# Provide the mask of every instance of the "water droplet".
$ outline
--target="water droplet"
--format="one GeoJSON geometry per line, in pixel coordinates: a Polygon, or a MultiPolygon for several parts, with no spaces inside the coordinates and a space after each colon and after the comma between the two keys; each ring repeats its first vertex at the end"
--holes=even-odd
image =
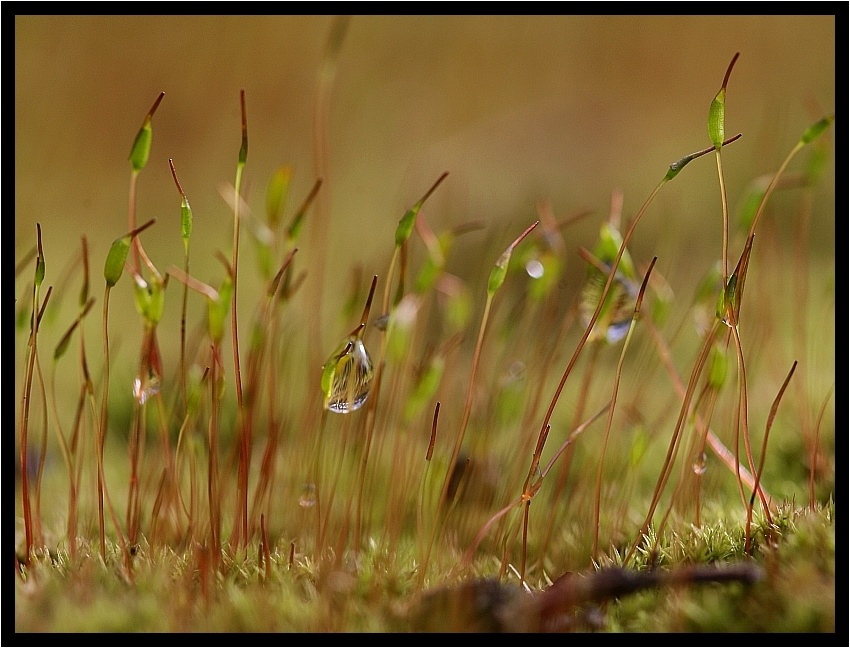
{"type": "Polygon", "coordinates": [[[520,390],[524,385],[527,378],[527,369],[525,364],[518,360],[513,360],[505,372],[501,375],[499,383],[502,389],[511,389],[520,390]]]}
{"type": "Polygon", "coordinates": [[[700,455],[694,463],[692,467],[693,472],[697,475],[701,475],[705,473],[707,466],[707,457],[704,451],[700,455]]]}
{"type": "MultiPolygon", "coordinates": [[[[634,304],[638,291],[638,286],[618,272],[606,298],[606,302],[595,323],[591,335],[591,339],[605,339],[607,343],[614,344],[626,336],[633,316],[634,304]]],[[[590,320],[597,306],[607,279],[606,275],[597,269],[590,267],[582,289],[581,301],[579,306],[582,320],[586,325],[590,320]]]]}
{"type": "MultiPolygon", "coordinates": [[[[635,301],[639,291],[639,283],[636,279],[634,264],[627,250],[623,250],[614,278],[590,335],[590,340],[604,340],[610,344],[614,344],[625,337],[629,329],[633,315],[635,301]]],[[[589,259],[579,304],[580,315],[583,323],[588,324],[597,308],[612,265],[624,240],[618,230],[611,223],[604,223],[600,230],[600,237],[589,259]]]]}
{"type": "Polygon", "coordinates": [[[415,323],[420,304],[420,299],[418,295],[414,294],[410,294],[405,296],[398,305],[393,315],[394,323],[398,326],[405,328],[409,328],[415,323]]]}
{"type": "Polygon", "coordinates": [[[606,341],[610,344],[614,344],[625,337],[631,324],[631,313],[628,319],[612,323],[608,328],[606,332],[606,341]]]}
{"type": "Polygon", "coordinates": [[[362,340],[356,337],[350,341],[350,348],[338,358],[328,393],[326,395],[326,408],[330,411],[336,413],[348,413],[359,409],[367,399],[374,377],[374,368],[370,357],[362,340]]]}
{"type": "Polygon", "coordinates": [[[388,326],[389,320],[389,314],[385,314],[380,316],[375,320],[374,325],[378,330],[382,331],[386,331],[388,326]]]}
{"type": "Polygon", "coordinates": [[[309,508],[315,505],[316,501],[316,489],[315,484],[309,483],[304,485],[299,500],[299,505],[303,508],[309,508]]]}
{"type": "Polygon", "coordinates": [[[531,259],[526,263],[525,267],[527,274],[531,277],[535,279],[541,278],[544,274],[544,267],[542,263],[537,259],[531,259]]]}
{"type": "Polygon", "coordinates": [[[539,464],[535,466],[534,475],[534,479],[537,480],[541,480],[543,477],[542,471],[539,465],[539,464]]]}
{"type": "Polygon", "coordinates": [[[146,380],[136,376],[133,382],[133,393],[134,397],[140,405],[144,405],[150,397],[154,396],[160,391],[161,383],[159,377],[155,375],[151,375],[146,380]]]}

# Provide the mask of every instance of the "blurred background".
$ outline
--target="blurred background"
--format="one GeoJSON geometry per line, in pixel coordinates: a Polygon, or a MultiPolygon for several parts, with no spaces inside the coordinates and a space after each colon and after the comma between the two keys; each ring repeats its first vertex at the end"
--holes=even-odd
{"type": "MultiPolygon", "coordinates": [[[[501,249],[537,217],[536,203],[548,200],[559,220],[587,209],[597,215],[567,231],[568,250],[592,245],[614,190],[623,190],[625,217],[632,217],[674,160],[710,145],[706,129],[708,107],[735,52],[741,52],[728,86],[726,132],[745,136],[723,153],[731,209],[736,209],[752,179],[775,170],[809,124],[835,109],[835,16],[355,16],[348,22],[327,96],[324,129],[314,130],[318,81],[334,16],[17,16],[15,39],[15,153],[16,263],[36,244],[36,222],[42,225],[48,284],[61,284],[86,235],[92,264],[92,294],[100,300],[87,324],[99,338],[103,262],[111,241],[128,231],[129,148],[158,93],[166,94],[154,118],[151,159],[139,178],[137,223],[159,219],[142,241],[160,271],[182,264],[178,195],[167,162],[171,157],[193,209],[192,275],[217,286],[224,272],[213,254],[219,249],[230,257],[233,213],[219,191],[234,181],[240,139],[240,89],[246,90],[249,148],[245,177],[246,201],[255,215],[263,215],[266,183],[281,164],[295,169],[284,224],[321,174],[324,184],[309,220],[320,210],[328,220],[328,264],[323,283],[322,346],[329,352],[350,328],[337,315],[350,287],[352,267],[368,276],[385,273],[397,221],[444,170],[450,174],[421,211],[435,232],[468,221],[480,221],[486,228],[464,236],[454,271],[463,276],[465,264],[482,267],[484,277],[501,249]],[[317,157],[317,142],[324,139],[324,158],[317,157]]],[[[643,259],[659,254],[658,270],[665,273],[701,271],[720,256],[721,218],[716,165],[710,156],[692,165],[664,190],[639,229],[632,254],[643,259]]],[[[834,158],[832,154],[816,195],[808,245],[816,256],[834,264],[834,158]]],[[[110,326],[126,340],[118,353],[137,354],[136,331],[141,329],[127,276],[111,296],[110,326]]],[[[249,316],[259,290],[247,231],[243,230],[239,304],[249,316]]],[[[80,276],[52,297],[60,335],[75,313],[80,276]]],[[[176,347],[180,291],[171,289],[163,326],[172,331],[160,343],[176,347]]],[[[299,268],[311,268],[310,232],[304,231],[299,268]]],[[[31,276],[31,265],[17,278],[19,301],[31,276]]],[[[190,298],[190,317],[201,317],[201,301],[190,298]]]]}

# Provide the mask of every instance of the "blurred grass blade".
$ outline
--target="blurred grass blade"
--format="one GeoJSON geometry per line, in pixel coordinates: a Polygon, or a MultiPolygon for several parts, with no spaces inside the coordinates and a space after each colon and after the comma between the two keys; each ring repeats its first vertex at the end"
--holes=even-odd
{"type": "Polygon", "coordinates": [[[268,226],[275,231],[280,221],[281,213],[285,205],[288,194],[293,170],[291,166],[287,165],[278,168],[275,172],[267,185],[266,196],[266,214],[268,226]]]}

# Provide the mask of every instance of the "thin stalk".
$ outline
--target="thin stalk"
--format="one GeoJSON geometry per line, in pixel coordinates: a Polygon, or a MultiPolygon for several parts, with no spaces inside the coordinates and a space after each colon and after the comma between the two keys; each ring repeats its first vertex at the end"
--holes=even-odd
{"type": "Polygon", "coordinates": [[[529,519],[531,501],[533,494],[529,489],[531,482],[537,475],[539,467],[542,451],[549,433],[549,428],[546,433],[540,437],[532,457],[532,461],[523,488],[523,494],[522,498],[524,506],[522,520],[522,546],[520,576],[521,585],[525,585],[525,581],[527,554],[528,523],[529,519]]]}
{"type": "MultiPolygon", "coordinates": [[[[581,421],[587,401],[598,360],[602,347],[601,343],[591,341],[591,355],[584,370],[576,407],[571,426],[572,429],[581,421]]],[[[566,486],[575,446],[570,446],[566,453],[560,466],[552,501],[556,503],[559,502],[566,486]]],[[[541,550],[541,556],[546,555],[556,523],[559,509],[556,505],[551,508],[541,550]]]]}
{"type": "MultiPolygon", "coordinates": [[[[596,308],[587,325],[584,333],[579,341],[573,354],[566,367],[553,396],[544,418],[538,438],[543,435],[550,423],[552,415],[568,378],[598,318],[614,280],[620,261],[639,222],[656,196],[667,182],[675,178],[687,164],[696,159],[711,152],[715,147],[710,147],[688,155],[671,164],[665,176],[652,191],[631,222],[609,271],[606,282],[603,288],[596,308]]],[[[741,133],[722,142],[721,146],[727,145],[741,138],[741,133]]]]}
{"type": "MultiPolygon", "coordinates": [[[[804,358],[804,365],[800,369],[800,376],[795,384],[796,397],[799,403],[797,409],[804,442],[812,453],[812,422],[811,409],[806,396],[807,372],[805,370],[808,357],[806,350],[806,342],[808,338],[808,283],[809,272],[807,250],[809,239],[809,223],[812,207],[813,197],[811,191],[806,191],[796,214],[793,237],[795,242],[793,260],[793,281],[794,297],[791,312],[794,335],[793,342],[794,356],[804,358]]],[[[810,479],[810,505],[814,501],[811,495],[812,491],[810,479]]]]}
{"type": "Polygon", "coordinates": [[[510,257],[516,246],[538,225],[540,221],[535,221],[518,237],[510,244],[497,261],[489,276],[486,300],[472,359],[472,363],[460,428],[439,497],[434,524],[420,575],[420,583],[424,582],[434,540],[444,521],[442,513],[447,497],[453,468],[457,462],[471,413],[474,390],[474,383],[492,303],[498,289],[504,281],[510,257]]]}
{"type": "MultiPolygon", "coordinates": [[[[136,230],[136,204],[138,175],[147,163],[149,157],[152,138],[152,118],[164,96],[162,91],[157,97],[145,118],[131,150],[130,159],[132,167],[129,190],[129,204],[128,215],[130,232],[136,230]]],[[[135,237],[131,245],[132,270],[134,275],[138,275],[140,271],[140,257],[144,255],[140,240],[135,237]]],[[[146,256],[143,256],[151,269],[156,273],[146,256]]]]}
{"type": "MultiPolygon", "coordinates": [[[[242,542],[242,547],[247,550],[248,536],[248,480],[250,444],[250,431],[245,424],[243,409],[244,404],[239,351],[237,300],[238,280],[238,266],[241,192],[242,174],[246,163],[248,143],[247,138],[247,122],[245,102],[245,89],[240,91],[241,115],[241,131],[242,135],[234,185],[234,200],[232,270],[231,323],[233,357],[236,387],[237,409],[237,422],[240,438],[240,456],[238,474],[237,502],[235,527],[241,530],[240,538],[242,542]]],[[[239,543],[237,538],[236,547],[239,543]]]]}
{"type": "MultiPolygon", "coordinates": [[[[737,329],[744,288],[754,237],[755,229],[763,213],[768,199],[777,185],[781,176],[794,156],[807,145],[822,134],[834,119],[834,115],[830,115],[809,127],[788,154],[771,180],[762,197],[750,227],[745,246],[738,263],[735,273],[737,277],[737,287],[724,283],[724,293],[722,297],[722,301],[725,317],[734,331],[739,360],[739,367],[742,366],[742,354],[737,329]],[[733,294],[729,295],[730,289],[733,294]]],[[[745,444],[749,444],[746,426],[746,412],[744,412],[745,444]]],[[[759,493],[766,510],[765,496],[759,493]]],[[[748,449],[748,460],[752,456],[748,449]]]]}
{"type": "MultiPolygon", "coordinates": [[[[318,76],[313,106],[312,137],[314,176],[322,179],[327,186],[331,182],[328,161],[327,122],[330,96],[337,69],[337,61],[351,20],[350,16],[335,16],[332,22],[318,76]]],[[[308,384],[316,384],[315,368],[321,366],[322,313],[328,232],[330,224],[330,192],[326,191],[318,195],[316,214],[310,225],[310,251],[316,255],[310,262],[310,276],[313,283],[309,295],[310,303],[309,308],[312,324],[308,329],[309,338],[308,351],[308,384]]]]}
{"type": "Polygon", "coordinates": [[[29,562],[35,538],[34,534],[31,503],[28,480],[28,436],[29,412],[34,365],[37,353],[37,336],[40,319],[39,314],[39,294],[45,271],[40,224],[37,224],[37,253],[32,293],[31,322],[26,361],[26,369],[22,399],[20,427],[20,459],[21,471],[22,503],[25,531],[25,561],[29,562]]]}
{"type": "Polygon", "coordinates": [[[796,154],[805,147],[806,143],[802,139],[794,146],[783,161],[771,180],[763,195],[749,229],[747,239],[753,236],[758,223],[762,216],[768,199],[771,196],[787,167],[796,154]]]}
{"type": "MultiPolygon", "coordinates": [[[[47,446],[48,410],[45,385],[39,357],[34,352],[36,374],[39,384],[42,403],[41,411],[42,415],[42,428],[39,461],[36,476],[35,502],[34,531],[34,537],[38,545],[44,545],[42,525],[41,506],[41,492],[47,446]]],[[[45,306],[52,292],[49,287],[44,304],[45,306]]]]}
{"type": "MultiPolygon", "coordinates": [[[[126,516],[126,524],[129,544],[135,544],[139,530],[140,510],[140,499],[139,466],[142,461],[143,451],[141,445],[142,441],[146,435],[146,407],[143,403],[145,386],[141,384],[134,405],[132,426],[128,444],[130,465],[130,476],[126,516]]],[[[150,347],[151,328],[146,324],[143,338],[138,380],[145,382],[149,372],[147,357],[150,347]]]]}
{"type": "MultiPolygon", "coordinates": [[[[707,430],[719,390],[711,385],[710,381],[708,381],[697,398],[693,407],[693,416],[696,420],[696,431],[701,427],[707,430]],[[697,415],[702,399],[707,393],[709,397],[709,412],[704,421],[697,415]]],[[[655,539],[651,551],[656,552],[661,538],[661,534],[666,525],[668,519],[686,487],[688,471],[687,456],[682,466],[680,478],[675,487],[667,507],[655,534],[655,539]]],[[[690,455],[698,457],[690,467],[695,474],[696,507],[696,527],[700,528],[699,513],[699,487],[701,476],[697,470],[697,462],[702,461],[702,454],[696,455],[692,450],[690,455]]],[[[705,439],[705,434],[700,439],[701,443],[700,452],[704,451],[705,439]]],[[[694,439],[692,448],[696,448],[698,440],[694,439]]]]}
{"type": "Polygon", "coordinates": [[[98,429],[96,453],[98,458],[98,481],[97,485],[98,497],[98,517],[99,521],[101,557],[105,561],[106,556],[103,500],[104,496],[103,467],[103,449],[106,433],[109,383],[110,366],[108,336],[108,310],[111,287],[107,285],[104,292],[102,325],[104,364],[104,384],[99,425],[98,429]]]}
{"type": "MultiPolygon", "coordinates": [[[[139,173],[137,170],[133,170],[130,177],[129,192],[129,230],[134,230],[136,226],[136,205],[137,183],[139,173]]],[[[140,257],[138,249],[138,242],[134,242],[131,249],[132,269],[134,274],[140,273],[140,257]]]]}
{"type": "MultiPolygon", "coordinates": [[[[156,402],[156,409],[159,421],[159,430],[162,443],[162,449],[164,460],[163,473],[165,477],[162,491],[167,513],[179,514],[177,495],[178,482],[175,464],[171,449],[168,416],[161,389],[155,394],[156,402]]],[[[153,520],[157,522],[157,516],[153,515],[153,520]]]]}
{"type": "MultiPolygon", "coordinates": [[[[758,469],[756,473],[755,486],[749,500],[747,511],[747,517],[745,541],[745,552],[750,555],[751,525],[754,501],[756,493],[759,492],[759,485],[766,457],[768,437],[781,399],[792,377],[797,366],[797,361],[795,360],[780,389],[772,404],[766,423],[758,469]]],[[[771,525],[769,512],[765,506],[765,511],[768,516],[768,524],[771,525]]]]}
{"type": "Polygon", "coordinates": [[[704,341],[692,370],[688,385],[684,395],[678,418],[670,441],[661,472],[656,483],[648,513],[643,522],[635,540],[625,559],[625,564],[629,561],[647,532],[663,491],[671,473],[681,438],[681,433],[687,413],[690,409],[690,403],[694,393],[697,381],[704,368],[715,336],[720,324],[720,320],[715,320],[704,341]]]}
{"type": "Polygon", "coordinates": [[[430,471],[431,461],[436,440],[438,418],[441,404],[437,400],[433,417],[431,433],[425,459],[426,463],[421,482],[418,507],[417,508],[417,538],[419,546],[420,562],[422,561],[423,549],[421,540],[424,533],[423,513],[426,483],[430,471]]]}
{"type": "Polygon", "coordinates": [[[566,439],[550,459],[545,468],[537,474],[540,458],[549,430],[539,438],[527,477],[521,495],[492,516],[485,524],[477,535],[474,541],[464,554],[461,564],[466,565],[471,561],[475,551],[491,527],[500,519],[518,505],[533,498],[542,487],[543,481],[559,458],[587,428],[608,410],[611,403],[607,403],[599,410],[579,426],[570,432],[566,439]]]}
{"type": "MultiPolygon", "coordinates": [[[[106,486],[103,463],[103,453],[105,441],[109,366],[108,341],[108,303],[111,286],[108,282],[105,289],[103,327],[105,356],[104,375],[105,382],[103,399],[100,416],[100,423],[97,428],[95,436],[95,452],[97,468],[98,514],[99,520],[101,558],[106,563],[104,511],[104,499],[118,538],[119,544],[125,559],[125,565],[128,577],[132,580],[133,576],[131,559],[118,518],[115,512],[106,486]]],[[[93,390],[89,390],[89,396],[92,413],[96,411],[96,407],[93,390]]]]}
{"type": "Polygon", "coordinates": [[[167,497],[169,498],[167,491],[169,487],[167,470],[163,469],[161,473],[151,514],[150,540],[150,544],[154,545],[158,542],[159,526],[159,522],[162,512],[163,506],[170,506],[165,501],[167,497]]]}
{"type": "Polygon", "coordinates": [[[37,245],[35,245],[27,251],[16,263],[15,270],[15,278],[17,279],[20,274],[25,270],[27,265],[37,256],[37,245]]]}
{"type": "Polygon", "coordinates": [[[720,189],[723,225],[722,244],[723,285],[725,286],[728,280],[728,249],[729,227],[729,218],[727,196],[726,186],[724,180],[720,149],[718,148],[715,152],[720,189]]]}
{"type": "Polygon", "coordinates": [[[315,560],[320,561],[324,549],[322,542],[322,509],[323,445],[324,436],[327,424],[328,410],[323,407],[316,437],[316,442],[310,476],[307,483],[307,488],[313,488],[315,500],[313,505],[315,509],[315,519],[316,523],[315,534],[315,560]]]}
{"type": "MultiPolygon", "coordinates": [[[[185,275],[189,277],[189,245],[192,226],[192,214],[187,197],[179,181],[172,159],[169,159],[169,165],[174,181],[181,196],[181,233],[184,244],[184,258],[183,271],[185,275]]],[[[188,407],[187,382],[185,358],[186,354],[185,348],[186,344],[186,316],[188,304],[188,286],[184,282],[182,291],[181,302],[179,371],[184,413],[185,414],[188,407]]]]}
{"type": "MultiPolygon", "coordinates": [[[[103,458],[103,439],[99,430],[95,436],[95,451],[97,462],[99,501],[99,509],[101,537],[101,553],[104,564],[106,563],[103,516],[103,504],[104,500],[116,533],[121,551],[124,557],[126,573],[129,579],[133,581],[132,560],[118,518],[116,514],[106,485],[103,458]]],[[[89,392],[92,415],[96,412],[96,404],[94,398],[94,394],[89,392]]]]}
{"type": "Polygon", "coordinates": [[[221,363],[220,352],[217,342],[213,342],[211,348],[210,379],[210,417],[208,427],[208,441],[209,445],[208,458],[208,480],[207,489],[210,518],[210,546],[216,567],[221,559],[221,510],[220,489],[218,474],[219,455],[218,436],[220,401],[218,383],[218,368],[221,363]]]}
{"type": "Polygon", "coordinates": [[[615,408],[625,355],[639,316],[640,310],[649,278],[658,257],[653,258],[645,275],[637,297],[632,317],[619,358],[612,391],[611,404],[608,412],[601,453],[596,479],[594,509],[594,532],[592,550],[592,559],[598,556],[598,543],[601,493],[603,466],[615,408]]]}
{"type": "MultiPolygon", "coordinates": [[[[754,477],[748,470],[737,463],[734,455],[722,442],[711,429],[706,421],[697,412],[697,424],[706,428],[706,440],[714,453],[727,467],[735,475],[740,474],[741,478],[749,488],[754,488],[754,477]]],[[[645,319],[645,325],[652,338],[660,357],[679,399],[685,399],[686,389],[672,360],[669,348],[657,328],[650,319],[645,319]]],[[[767,492],[762,489],[770,502],[776,510],[775,500],[767,492]]],[[[712,328],[707,335],[717,334],[712,328]]]]}
{"type": "Polygon", "coordinates": [[[216,568],[220,565],[222,557],[221,548],[221,509],[224,498],[219,478],[219,418],[224,382],[223,367],[220,344],[223,337],[227,310],[231,304],[231,293],[233,285],[233,269],[226,258],[220,252],[217,257],[224,265],[227,273],[219,291],[189,276],[184,275],[181,270],[172,266],[168,273],[207,298],[207,323],[210,348],[209,380],[210,396],[210,413],[208,425],[208,462],[207,491],[209,511],[209,543],[205,545],[206,551],[210,552],[216,568]]]}
{"type": "Polygon", "coordinates": [[[32,377],[34,365],[34,353],[31,345],[27,355],[27,367],[24,392],[22,396],[21,420],[20,425],[20,454],[22,498],[25,532],[25,555],[28,562],[33,545],[32,515],[31,500],[29,492],[28,459],[28,419],[32,377]]]}
{"type": "Polygon", "coordinates": [[[810,461],[809,482],[810,507],[813,511],[816,503],[815,492],[815,477],[819,446],[819,438],[821,423],[826,410],[827,405],[831,397],[834,390],[834,383],[826,396],[820,409],[815,430],[814,442],[812,446],[810,461]]]}
{"type": "MultiPolygon", "coordinates": [[[[268,495],[272,482],[279,436],[279,416],[276,410],[278,391],[276,384],[277,370],[277,354],[274,346],[267,351],[265,342],[260,348],[252,351],[253,360],[248,360],[251,367],[251,388],[258,391],[261,382],[260,369],[263,351],[268,355],[268,365],[266,385],[268,392],[268,407],[267,440],[260,467],[260,475],[254,493],[249,524],[249,531],[252,535],[256,524],[256,517],[262,501],[268,495]]],[[[293,248],[287,255],[267,290],[267,299],[259,319],[264,329],[268,331],[263,333],[262,340],[276,340],[281,311],[275,307],[288,270],[298,248],[293,248]]],[[[253,413],[256,399],[252,396],[249,409],[253,413]]]]}
{"type": "MultiPolygon", "coordinates": [[[[104,268],[105,287],[102,326],[104,365],[104,383],[99,426],[97,438],[97,455],[101,464],[103,459],[103,452],[107,429],[107,422],[110,362],[108,334],[108,317],[109,299],[112,287],[116,285],[123,273],[128,253],[131,248],[135,249],[133,243],[140,233],[155,223],[154,218],[143,225],[132,230],[127,234],[115,240],[109,250],[104,268]]],[[[101,554],[105,561],[105,545],[103,507],[104,489],[102,465],[100,465],[98,473],[98,502],[101,554]]],[[[141,161],[131,157],[134,163],[134,168],[146,161],[146,154],[141,161]]],[[[129,569],[129,554],[127,554],[128,571],[129,569]]],[[[145,125],[150,125],[148,117],[145,125]]],[[[153,272],[159,276],[154,267],[153,272]]],[[[134,153],[138,147],[134,145],[134,153]]],[[[156,108],[156,103],[151,112],[156,108]]],[[[141,134],[145,131],[143,127],[141,134]]]]}
{"type": "MultiPolygon", "coordinates": [[[[329,492],[324,504],[325,508],[324,517],[320,527],[319,538],[319,546],[324,548],[324,540],[327,535],[330,524],[331,513],[336,494],[337,488],[342,470],[351,430],[351,418],[347,418],[343,420],[342,438],[340,445],[339,454],[335,461],[336,467],[330,486],[329,492]]],[[[338,557],[342,554],[338,551],[337,555],[338,557]]]]}
{"type": "MultiPolygon", "coordinates": [[[[370,454],[377,409],[386,361],[387,328],[380,332],[380,345],[378,359],[376,365],[374,382],[371,392],[371,398],[366,407],[365,435],[366,437],[361,466],[355,515],[354,552],[359,553],[361,536],[362,516],[362,497],[368,461],[370,454]]],[[[449,172],[443,172],[420,199],[401,218],[395,232],[395,245],[386,277],[380,315],[389,318],[388,327],[392,324],[389,304],[392,281],[395,268],[402,247],[408,239],[417,221],[417,215],[426,201],[447,176],[449,172]]]]}
{"type": "MultiPolygon", "coordinates": [[[[705,453],[705,449],[710,428],[710,422],[720,391],[716,388],[706,386],[709,390],[707,412],[704,418],[697,416],[696,423],[696,429],[698,433],[699,444],[696,448],[694,454],[696,461],[703,461],[705,453]]],[[[695,475],[694,484],[695,520],[694,524],[697,528],[701,528],[701,491],[702,471],[694,470],[695,475]]],[[[698,404],[694,409],[698,412],[698,404]]]]}
{"type": "Polygon", "coordinates": [[[723,275],[723,285],[726,286],[728,279],[728,245],[729,219],[727,199],[721,157],[722,142],[725,128],[725,98],[727,85],[733,68],[740,54],[736,53],[727,68],[721,88],[711,105],[709,116],[709,133],[715,144],[715,154],[720,188],[723,224],[722,261],[723,275]]]}
{"type": "MultiPolygon", "coordinates": [[[[739,373],[739,417],[744,439],[745,450],[749,467],[751,472],[755,473],[755,463],[753,457],[749,435],[748,414],[748,399],[746,381],[746,373],[742,347],[737,324],[731,328],[734,337],[739,373]]],[[[758,492],[769,522],[771,518],[768,505],[764,494],[760,491],[757,477],[754,491],[758,492]]],[[[739,473],[739,483],[741,483],[739,473]]]]}
{"type": "MultiPolygon", "coordinates": [[[[667,182],[672,179],[691,161],[712,151],[714,147],[710,147],[684,157],[670,166],[665,176],[652,191],[631,222],[624,236],[616,256],[609,271],[597,305],[586,326],[585,330],[574,351],[564,371],[546,412],[538,438],[542,437],[550,425],[552,415],[559,400],[567,379],[571,373],[580,353],[583,349],[599,316],[616,275],[619,264],[630,240],[639,222],[656,196],[667,182]]],[[[720,144],[725,145],[738,139],[740,134],[720,144]]]]}
{"type": "MultiPolygon", "coordinates": [[[[751,246],[751,241],[758,223],[764,212],[765,207],[768,200],[777,186],[780,178],[794,156],[806,146],[820,136],[834,120],[834,114],[823,118],[818,122],[807,129],[801,138],[791,150],[783,161],[771,180],[762,197],[751,224],[749,230],[747,238],[747,244],[751,246]]],[[[745,270],[739,280],[740,281],[747,275],[745,270]]]]}
{"type": "MultiPolygon", "coordinates": [[[[80,329],[80,349],[81,385],[78,403],[74,421],[74,425],[71,442],[71,452],[77,463],[77,469],[75,477],[75,490],[82,493],[82,478],[85,455],[85,441],[84,437],[86,426],[85,417],[86,395],[94,403],[94,387],[89,371],[85,343],[84,328],[80,329]]],[[[97,418],[92,416],[93,440],[97,435],[97,418]]],[[[92,412],[96,411],[93,405],[92,412]]]]}
{"type": "Polygon", "coordinates": [[[68,509],[67,536],[69,544],[69,555],[72,561],[76,555],[77,501],[77,494],[75,477],[76,471],[74,460],[62,427],[58,411],[56,400],[55,378],[56,372],[56,364],[54,363],[50,381],[51,389],[51,403],[53,416],[56,423],[56,431],[61,453],[68,473],[68,509]]]}
{"type": "Polygon", "coordinates": [[[265,572],[264,570],[263,583],[269,583],[271,576],[271,558],[268,537],[265,520],[265,515],[260,515],[261,539],[261,547],[263,559],[260,564],[264,564],[265,572]]]}
{"type": "MultiPolygon", "coordinates": [[[[373,437],[374,419],[378,396],[380,391],[380,373],[383,366],[387,333],[383,331],[381,337],[381,353],[380,360],[375,376],[371,394],[372,398],[371,403],[367,405],[366,428],[366,438],[358,477],[357,500],[355,516],[354,545],[354,553],[359,553],[362,516],[362,501],[366,477],[367,466],[373,437]]],[[[364,333],[367,325],[378,277],[374,275],[371,283],[369,292],[357,331],[357,336],[361,337],[364,333]]],[[[351,504],[350,499],[346,509],[350,511],[351,504]]],[[[385,292],[385,300],[388,299],[388,292],[385,292]]],[[[388,276],[387,285],[392,281],[388,276]]]]}
{"type": "MultiPolygon", "coordinates": [[[[746,507],[747,501],[740,475],[739,446],[739,437],[743,429],[744,442],[750,471],[755,471],[749,437],[747,396],[745,362],[743,356],[743,351],[738,329],[740,310],[742,302],[748,266],[751,255],[755,234],[751,234],[733,273],[725,286],[721,296],[722,312],[718,314],[729,328],[727,335],[727,346],[730,335],[734,339],[738,369],[739,383],[739,396],[737,413],[734,428],[734,445],[736,472],[739,490],[743,506],[746,507]]],[[[766,502],[762,493],[762,501],[766,502]]]]}
{"type": "MultiPolygon", "coordinates": [[[[189,463],[189,484],[190,490],[188,507],[187,507],[178,483],[177,488],[177,497],[187,518],[188,524],[185,533],[185,537],[192,542],[195,538],[195,528],[196,520],[195,515],[196,507],[196,472],[195,453],[190,450],[189,463]]],[[[183,446],[184,433],[194,427],[200,405],[200,400],[197,406],[185,412],[178,434],[174,460],[176,473],[180,472],[181,450],[183,446]]],[[[204,371],[197,389],[203,389],[209,379],[210,367],[206,367],[204,371]]]]}

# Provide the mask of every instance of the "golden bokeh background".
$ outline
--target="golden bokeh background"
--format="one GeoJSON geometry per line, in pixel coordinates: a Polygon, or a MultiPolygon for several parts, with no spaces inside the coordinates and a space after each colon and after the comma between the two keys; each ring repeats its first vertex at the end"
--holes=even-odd
{"type": "MultiPolygon", "coordinates": [[[[397,220],[444,170],[451,174],[422,211],[435,231],[469,220],[483,221],[487,232],[465,238],[458,262],[490,267],[495,258],[485,239],[501,248],[537,217],[536,202],[548,199],[559,219],[588,208],[598,215],[571,233],[570,247],[590,246],[615,188],[624,191],[624,214],[632,216],[674,160],[710,144],[706,130],[707,111],[733,55],[740,52],[727,92],[727,132],[745,135],[723,155],[731,207],[735,208],[753,178],[775,170],[807,126],[835,108],[835,16],[354,16],[347,26],[327,103],[325,183],[320,196],[330,224],[323,341],[329,351],[345,331],[333,318],[347,295],[352,267],[360,266],[366,275],[385,272],[397,220]]],[[[35,245],[36,223],[42,224],[48,283],[60,285],[86,234],[92,261],[93,295],[102,298],[102,267],[110,242],[128,230],[129,149],[147,111],[160,91],[166,95],[154,118],[152,155],[139,180],[138,222],[158,218],[143,242],[160,269],[182,264],[178,196],[166,161],[171,157],[194,210],[193,275],[215,284],[223,274],[214,251],[231,252],[232,213],[219,188],[233,182],[240,141],[240,89],[246,93],[249,147],[245,178],[248,205],[262,215],[266,182],[282,163],[295,168],[286,220],[317,178],[314,121],[315,90],[334,16],[17,16],[15,30],[15,186],[16,261],[35,245]]],[[[634,245],[643,258],[659,253],[659,270],[670,273],[678,266],[701,269],[720,256],[721,220],[716,166],[708,157],[691,167],[665,189],[640,229],[634,245]]],[[[834,158],[816,192],[809,246],[817,256],[834,260],[834,158]]],[[[132,354],[138,322],[127,277],[114,294],[109,323],[126,339],[123,351],[132,354]]],[[[256,274],[251,267],[249,238],[243,234],[240,303],[250,315],[256,274]]],[[[79,274],[56,303],[74,313],[79,274]]],[[[167,308],[168,327],[178,320],[178,291],[172,289],[167,308]]],[[[298,261],[310,269],[308,237],[298,261]]],[[[29,268],[18,279],[18,300],[31,272],[29,268]]],[[[176,327],[162,344],[177,344],[176,327]]],[[[98,332],[99,315],[87,323],[98,332]]]]}

